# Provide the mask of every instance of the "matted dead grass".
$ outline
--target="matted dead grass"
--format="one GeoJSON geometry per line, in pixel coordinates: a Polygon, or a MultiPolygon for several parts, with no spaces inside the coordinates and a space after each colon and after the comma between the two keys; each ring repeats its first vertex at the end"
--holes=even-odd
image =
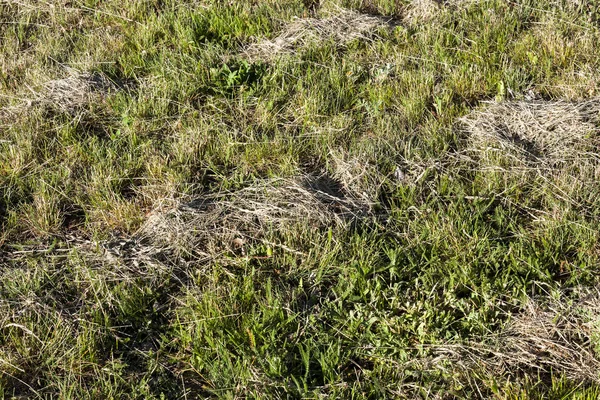
{"type": "Polygon", "coordinates": [[[166,253],[171,261],[181,260],[203,263],[226,258],[230,263],[233,256],[245,256],[248,250],[257,245],[264,245],[286,252],[302,254],[303,249],[294,249],[292,243],[298,238],[285,236],[285,232],[296,232],[298,228],[309,234],[315,230],[347,228],[356,221],[371,216],[371,203],[349,191],[337,181],[325,175],[307,176],[291,179],[272,179],[259,181],[243,189],[209,194],[167,210],[158,211],[150,215],[146,222],[132,239],[105,243],[106,253],[111,260],[148,265],[159,261],[166,253]]]}
{"type": "Polygon", "coordinates": [[[453,346],[441,346],[436,351],[442,359],[450,360],[455,369],[467,372],[475,370],[485,371],[486,375],[493,377],[498,381],[516,379],[523,376],[543,376],[558,375],[575,381],[600,384],[600,360],[598,350],[600,350],[600,288],[575,288],[576,296],[568,296],[564,292],[557,298],[530,299],[521,311],[514,315],[502,333],[494,337],[486,338],[480,342],[453,346]]]}
{"type": "Polygon", "coordinates": [[[493,103],[462,118],[459,122],[467,141],[466,151],[460,153],[459,158],[463,161],[467,160],[468,168],[486,173],[499,174],[519,186],[551,190],[559,196],[574,205],[582,205],[581,201],[587,204],[588,200],[578,199],[586,185],[597,182],[600,177],[600,100],[596,98],[579,102],[553,101],[512,101],[493,103]]]}
{"type": "Polygon", "coordinates": [[[551,165],[595,156],[600,140],[598,136],[600,120],[600,98],[579,102],[549,101],[516,101],[491,103],[483,109],[474,112],[460,120],[470,139],[470,150],[482,155],[484,161],[489,161],[493,156],[503,154],[513,159],[515,164],[528,165],[540,164],[551,165]]]}
{"type": "Polygon", "coordinates": [[[575,212],[590,216],[594,213],[597,183],[600,178],[600,99],[594,98],[579,102],[532,100],[492,102],[460,119],[458,124],[460,133],[464,138],[463,149],[450,155],[444,162],[448,169],[461,169],[471,177],[476,172],[476,179],[482,181],[496,197],[507,201],[540,222],[559,217],[567,212],[575,212]],[[509,193],[516,188],[522,193],[527,193],[527,205],[516,204],[509,193]]]}
{"type": "Polygon", "coordinates": [[[476,4],[478,0],[412,0],[406,3],[403,8],[402,21],[407,24],[413,26],[425,23],[426,22],[430,22],[443,13],[445,9],[457,9],[466,8],[471,5],[476,4]]]}
{"type": "Polygon", "coordinates": [[[66,77],[48,80],[35,89],[30,87],[27,97],[21,96],[21,103],[0,107],[0,120],[20,115],[29,111],[34,107],[63,112],[75,115],[89,109],[92,104],[100,104],[112,93],[121,89],[105,75],[99,72],[87,72],[65,67],[66,77]]]}
{"type": "Polygon", "coordinates": [[[413,0],[405,6],[403,15],[403,19],[406,23],[411,24],[416,24],[431,20],[433,18],[441,11],[442,6],[441,1],[431,0],[413,0]]]}
{"type": "Polygon", "coordinates": [[[394,23],[391,18],[366,14],[341,8],[336,8],[321,18],[296,18],[286,25],[279,36],[271,40],[267,39],[251,45],[246,51],[247,57],[254,60],[269,60],[284,55],[295,54],[300,48],[331,42],[342,48],[356,40],[370,41],[376,38],[378,29],[393,27],[394,23]]]}
{"type": "Polygon", "coordinates": [[[379,192],[384,184],[387,177],[378,170],[377,166],[372,163],[366,155],[362,157],[354,156],[350,156],[342,151],[330,151],[329,158],[332,164],[333,172],[333,176],[348,192],[353,193],[356,197],[361,199],[367,204],[372,204],[376,202],[379,192]]]}
{"type": "Polygon", "coordinates": [[[108,94],[117,90],[117,86],[103,74],[96,72],[92,73],[86,72],[81,72],[69,69],[69,75],[65,78],[47,81],[43,86],[43,90],[38,101],[43,104],[53,106],[69,112],[82,108],[92,101],[96,101],[105,98],[108,94]]]}

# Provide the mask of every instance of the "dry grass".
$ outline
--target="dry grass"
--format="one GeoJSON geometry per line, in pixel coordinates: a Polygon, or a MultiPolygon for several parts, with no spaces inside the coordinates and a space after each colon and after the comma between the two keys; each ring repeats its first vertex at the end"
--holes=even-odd
{"type": "Polygon", "coordinates": [[[80,72],[72,69],[68,69],[69,75],[65,78],[48,81],[44,85],[44,91],[40,97],[40,101],[44,104],[50,104],[65,111],[71,112],[80,109],[93,100],[99,100],[105,97],[109,93],[117,89],[116,85],[112,82],[104,75],[100,73],[96,73],[80,72]]]}
{"type": "Polygon", "coordinates": [[[74,115],[84,111],[92,103],[102,103],[110,93],[117,91],[119,87],[103,74],[98,72],[91,72],[79,71],[69,67],[64,67],[67,77],[49,80],[41,84],[39,88],[29,88],[30,98],[21,97],[20,103],[0,108],[0,118],[5,119],[9,117],[25,113],[33,107],[39,107],[68,113],[74,115]]]}
{"type": "Polygon", "coordinates": [[[324,18],[297,18],[287,25],[279,35],[274,40],[265,40],[252,45],[246,50],[247,56],[252,59],[268,60],[282,55],[293,54],[300,49],[312,45],[333,42],[336,46],[343,47],[356,40],[371,40],[375,37],[377,29],[393,26],[391,19],[357,12],[340,8],[336,9],[324,18]]]}
{"type": "Polygon", "coordinates": [[[444,9],[458,9],[467,8],[470,4],[475,4],[478,0],[411,0],[404,8],[402,21],[409,25],[417,25],[430,22],[442,13],[444,12],[444,9]]]}
{"type": "Polygon", "coordinates": [[[600,100],[594,99],[577,102],[533,100],[529,101],[511,101],[492,103],[460,119],[459,123],[467,141],[465,150],[448,161],[449,165],[458,160],[457,164],[477,173],[479,178],[495,183],[494,195],[515,204],[505,190],[508,182],[528,194],[525,199],[517,201],[529,215],[535,215],[536,221],[561,218],[571,209],[582,215],[591,215],[596,201],[585,193],[600,178],[600,159],[597,154],[600,143],[598,135],[600,124],[600,100]],[[523,201],[530,202],[525,207],[523,201]]]}
{"type": "Polygon", "coordinates": [[[213,261],[232,254],[245,255],[248,248],[259,243],[297,254],[302,252],[292,248],[277,233],[293,230],[293,227],[301,227],[306,230],[347,227],[352,222],[369,214],[371,205],[362,198],[355,196],[336,181],[326,176],[308,176],[303,178],[265,180],[239,190],[208,195],[163,212],[157,212],[151,215],[135,237],[131,240],[115,241],[106,244],[108,258],[121,260],[127,263],[153,264],[165,253],[197,262],[213,261]]]}
{"type": "Polygon", "coordinates": [[[387,177],[379,171],[376,165],[369,161],[369,157],[365,156],[359,157],[356,156],[352,157],[348,156],[344,151],[330,151],[330,159],[333,165],[333,177],[340,182],[344,189],[358,198],[361,198],[365,203],[370,204],[375,203],[379,192],[387,177]]]}
{"type": "Polygon", "coordinates": [[[600,360],[598,356],[600,313],[600,291],[596,288],[577,288],[575,299],[571,301],[564,292],[559,298],[543,302],[531,298],[521,312],[513,316],[512,320],[500,335],[487,340],[484,344],[474,342],[467,345],[445,346],[438,349],[439,353],[450,359],[455,368],[466,371],[483,370],[487,375],[501,381],[501,377],[510,379],[527,375],[550,376],[551,373],[560,375],[577,382],[600,383],[600,360]]]}
{"type": "Polygon", "coordinates": [[[482,110],[475,111],[460,120],[469,142],[465,155],[470,161],[471,167],[479,171],[502,174],[506,178],[519,181],[521,186],[532,186],[537,181],[542,182],[572,204],[581,203],[577,198],[586,184],[597,181],[600,170],[600,161],[597,150],[600,143],[598,135],[600,104],[597,98],[580,102],[548,101],[516,101],[497,103],[492,103],[482,110]]]}
{"type": "Polygon", "coordinates": [[[513,157],[518,163],[525,164],[538,163],[549,165],[590,156],[599,143],[597,135],[600,109],[600,101],[596,99],[573,103],[558,101],[520,101],[492,103],[483,110],[476,111],[460,120],[470,137],[472,149],[477,152],[488,154],[502,152],[513,157]]]}
{"type": "Polygon", "coordinates": [[[403,16],[403,20],[407,23],[411,24],[415,24],[420,23],[431,20],[436,14],[440,12],[441,5],[439,1],[431,0],[413,0],[407,5],[403,16]]]}

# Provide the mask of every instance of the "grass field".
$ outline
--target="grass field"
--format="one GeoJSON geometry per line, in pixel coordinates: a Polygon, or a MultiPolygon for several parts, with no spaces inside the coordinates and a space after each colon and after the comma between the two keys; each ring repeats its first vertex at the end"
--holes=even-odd
{"type": "Polygon", "coordinates": [[[0,0],[0,398],[84,399],[319,398],[360,399],[596,399],[600,397],[600,155],[600,2],[577,0],[329,0],[311,12],[298,0],[0,0]]]}

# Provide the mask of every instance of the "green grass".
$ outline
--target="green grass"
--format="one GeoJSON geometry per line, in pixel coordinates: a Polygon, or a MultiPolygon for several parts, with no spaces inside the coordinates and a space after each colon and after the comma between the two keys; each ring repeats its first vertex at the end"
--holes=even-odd
{"type": "MultiPolygon", "coordinates": [[[[514,374],[493,374],[482,364],[460,368],[449,359],[436,359],[440,347],[492,341],[524,308],[530,297],[597,285],[600,259],[596,201],[600,186],[593,181],[564,197],[550,180],[535,174],[513,175],[475,168],[455,156],[466,151],[469,142],[456,121],[486,101],[520,99],[531,92],[544,99],[582,100],[599,94],[598,5],[546,0],[452,2],[433,13],[405,19],[414,8],[409,0],[338,1],[339,6],[391,17],[397,26],[378,29],[373,37],[340,46],[329,39],[268,60],[249,60],[244,51],[252,44],[275,36],[304,11],[301,1],[192,1],[156,0],[16,2],[0,1],[0,397],[17,398],[422,398],[597,399],[598,379],[581,381],[557,371],[522,370],[514,374]],[[250,243],[247,257],[233,252],[207,263],[189,255],[155,263],[131,260],[106,261],[107,242],[132,238],[150,215],[194,198],[248,188],[260,180],[315,174],[337,177],[333,154],[362,161],[373,174],[359,182],[372,196],[374,213],[351,224],[311,228],[299,221],[265,233],[267,240],[250,243]],[[120,89],[71,109],[39,100],[46,82],[68,76],[67,67],[107,76],[120,89]],[[391,177],[398,166],[407,173],[407,182],[399,183],[391,177]]],[[[320,15],[336,8],[328,1],[320,15]]]]}

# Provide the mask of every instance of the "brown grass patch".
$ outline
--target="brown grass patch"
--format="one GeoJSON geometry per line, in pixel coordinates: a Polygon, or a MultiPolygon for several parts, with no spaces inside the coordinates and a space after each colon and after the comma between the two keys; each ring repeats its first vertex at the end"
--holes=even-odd
{"type": "Polygon", "coordinates": [[[302,254],[304,250],[292,247],[301,239],[292,232],[301,231],[309,236],[317,231],[330,228],[334,229],[347,228],[354,222],[368,216],[370,212],[370,203],[348,191],[339,182],[322,175],[288,179],[275,179],[260,181],[243,189],[206,195],[168,210],[153,213],[135,236],[129,240],[114,241],[105,244],[109,258],[123,261],[150,264],[161,258],[161,254],[168,254],[171,261],[183,259],[200,263],[222,259],[230,261],[237,256],[245,256],[248,250],[257,245],[263,245],[286,252],[302,254]]]}
{"type": "Polygon", "coordinates": [[[376,203],[380,192],[387,179],[393,179],[399,182],[400,180],[395,176],[387,176],[381,172],[368,155],[356,156],[351,156],[341,151],[331,151],[329,158],[331,160],[333,171],[333,176],[344,188],[347,192],[352,193],[354,197],[359,198],[366,204],[372,204],[376,203]]]}
{"type": "Polygon", "coordinates": [[[414,26],[421,25],[426,22],[432,22],[437,17],[444,12],[445,9],[453,10],[465,8],[473,4],[477,4],[477,0],[412,0],[403,7],[403,15],[402,19],[404,23],[414,26]]]}
{"type": "MultiPolygon", "coordinates": [[[[461,160],[468,160],[470,168],[486,173],[500,175],[503,180],[508,180],[523,188],[527,187],[537,192],[552,191],[559,198],[577,207],[584,205],[593,206],[587,198],[581,198],[587,191],[582,191],[588,184],[597,182],[600,177],[600,138],[598,134],[600,126],[600,100],[593,99],[579,102],[551,101],[515,101],[492,103],[483,109],[473,112],[460,120],[462,128],[467,137],[468,144],[466,151],[460,154],[461,160]]],[[[495,177],[492,181],[498,181],[495,177]]]]}
{"type": "Polygon", "coordinates": [[[48,81],[43,86],[44,90],[41,94],[38,101],[43,104],[52,106],[67,112],[73,112],[82,108],[92,101],[101,100],[109,93],[117,89],[116,85],[103,74],[96,72],[92,73],[84,72],[68,69],[69,75],[65,78],[48,81]]]}
{"type": "Polygon", "coordinates": [[[283,55],[295,54],[299,49],[312,45],[317,45],[332,41],[336,46],[343,47],[356,40],[364,40],[369,41],[375,38],[378,29],[389,27],[394,25],[390,18],[366,14],[340,8],[337,8],[323,18],[297,18],[285,26],[282,32],[274,40],[264,40],[250,46],[245,52],[250,59],[267,60],[283,55]]]}
{"type": "Polygon", "coordinates": [[[477,179],[485,182],[486,190],[520,208],[539,222],[572,212],[592,216],[595,205],[595,187],[600,175],[600,100],[595,98],[579,102],[549,101],[542,100],[494,102],[460,119],[459,125],[465,138],[465,150],[454,154],[446,163],[449,168],[464,168],[466,174],[477,173],[477,179]],[[508,192],[521,193],[527,206],[520,200],[515,201],[508,192]]]}
{"type": "Polygon", "coordinates": [[[577,296],[567,297],[565,293],[561,294],[560,298],[540,300],[530,299],[521,312],[515,315],[501,334],[475,343],[453,346],[443,346],[435,351],[445,359],[449,359],[455,368],[466,372],[475,370],[484,371],[486,375],[500,381],[507,379],[512,380],[525,376],[561,376],[579,382],[600,384],[600,360],[598,356],[600,333],[600,290],[596,288],[577,288],[577,296]]]}
{"type": "Polygon", "coordinates": [[[571,161],[594,155],[600,143],[598,136],[600,117],[600,100],[594,99],[580,102],[546,101],[518,101],[494,103],[461,119],[463,125],[471,140],[471,150],[483,155],[486,159],[494,155],[504,154],[511,157],[516,164],[525,165],[543,164],[548,165],[571,161]]]}
{"type": "Polygon", "coordinates": [[[111,92],[116,92],[120,88],[101,72],[85,72],[66,67],[67,76],[59,79],[48,80],[37,89],[29,88],[31,98],[20,98],[21,102],[15,105],[10,105],[0,108],[0,120],[21,115],[34,107],[40,107],[51,110],[65,112],[73,115],[78,114],[90,108],[90,104],[103,102],[111,92]]]}
{"type": "Polygon", "coordinates": [[[439,13],[442,6],[441,1],[431,0],[412,0],[405,8],[403,18],[404,21],[410,24],[416,24],[431,20],[433,18],[439,13]]]}

